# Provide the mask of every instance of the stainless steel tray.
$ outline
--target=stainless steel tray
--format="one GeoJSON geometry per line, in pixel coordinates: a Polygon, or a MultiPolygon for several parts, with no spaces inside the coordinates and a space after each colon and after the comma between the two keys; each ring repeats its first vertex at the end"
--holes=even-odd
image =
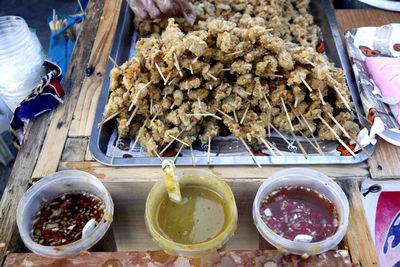
{"type": "MultiPolygon", "coordinates": [[[[356,108],[359,112],[363,112],[361,106],[360,97],[357,90],[352,70],[342,43],[332,8],[328,0],[312,0],[310,6],[310,13],[314,16],[315,22],[321,29],[325,45],[327,55],[332,62],[346,70],[346,79],[356,108]]],[[[102,120],[104,108],[108,100],[110,80],[108,75],[113,66],[111,62],[107,66],[106,76],[103,85],[97,109],[91,136],[89,149],[95,159],[101,163],[109,166],[112,158],[106,155],[107,144],[116,126],[116,121],[112,120],[97,128],[97,124],[102,120]]],[[[257,156],[257,159],[261,165],[291,165],[314,164],[352,164],[364,161],[369,157],[363,152],[359,152],[356,157],[346,156],[330,156],[310,155],[307,159],[301,154],[295,154],[291,153],[291,148],[279,138],[273,137],[269,140],[274,142],[281,151],[286,151],[285,156],[271,157],[273,156],[257,156]]],[[[254,165],[255,163],[250,155],[242,156],[233,156],[226,153],[227,151],[234,152],[242,152],[246,151],[241,143],[234,138],[230,140],[222,142],[217,140],[212,142],[211,151],[215,155],[210,157],[210,163],[207,159],[207,154],[195,157],[195,165],[254,165]]],[[[134,32],[133,23],[133,14],[125,1],[123,1],[111,55],[119,65],[125,62],[133,54],[130,49],[134,32]]],[[[160,165],[159,159],[155,157],[134,157],[130,158],[114,158],[113,166],[149,166],[160,165]]],[[[191,156],[179,156],[174,164],[183,166],[193,164],[191,156]]],[[[301,142],[308,154],[315,151],[307,142],[301,142]]],[[[192,146],[198,150],[205,150],[206,148],[196,143],[192,146]]],[[[370,145],[365,148],[371,155],[374,150],[374,146],[370,145]]],[[[322,142],[323,145],[330,146],[339,145],[335,142],[322,142]]],[[[365,122],[360,119],[361,124],[365,122]]]]}

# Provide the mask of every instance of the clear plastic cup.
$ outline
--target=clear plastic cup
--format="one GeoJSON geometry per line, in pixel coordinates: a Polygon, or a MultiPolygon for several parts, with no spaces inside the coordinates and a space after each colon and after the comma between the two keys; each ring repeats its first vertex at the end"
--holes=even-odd
{"type": "Polygon", "coordinates": [[[237,227],[237,208],[233,194],[229,186],[220,178],[208,172],[197,170],[185,170],[176,172],[180,185],[197,185],[206,187],[216,192],[221,196],[222,196],[228,206],[229,213],[228,218],[224,218],[228,221],[226,228],[220,233],[212,239],[205,242],[193,244],[183,244],[175,242],[165,237],[156,226],[156,210],[159,204],[160,198],[166,194],[164,179],[161,179],[154,185],[149,194],[146,201],[145,216],[146,227],[149,233],[157,244],[161,248],[167,253],[173,255],[178,255],[192,257],[199,257],[213,252],[222,247],[233,235],[237,227]]]}
{"type": "Polygon", "coordinates": [[[45,69],[42,65],[45,58],[42,48],[36,34],[30,31],[28,26],[23,18],[16,16],[5,16],[0,18],[0,97],[5,102],[13,112],[20,103],[31,91],[36,86],[40,83],[41,79],[46,73],[45,69]]]}
{"type": "Polygon", "coordinates": [[[319,254],[335,247],[341,241],[345,234],[348,226],[349,208],[349,204],[346,196],[341,188],[330,178],[323,174],[313,170],[302,168],[291,168],[276,173],[264,181],[258,190],[253,203],[253,220],[259,232],[263,237],[267,241],[281,251],[305,256],[319,254]],[[313,189],[327,197],[334,205],[338,213],[339,219],[338,229],[335,234],[322,241],[309,243],[294,241],[284,238],[277,234],[265,224],[261,217],[260,210],[260,204],[264,197],[273,191],[284,186],[304,186],[313,189]]]}
{"type": "Polygon", "coordinates": [[[100,180],[88,173],[74,170],[67,170],[58,172],[43,178],[37,182],[30,188],[29,188],[20,201],[17,210],[17,224],[21,238],[25,245],[34,253],[49,257],[58,258],[64,257],[71,255],[80,254],[93,246],[104,236],[113,220],[113,202],[111,196],[100,180]],[[44,246],[37,243],[33,240],[33,221],[41,207],[45,204],[44,200],[50,201],[58,197],[64,193],[78,193],[80,192],[89,192],[101,199],[105,207],[104,216],[98,225],[84,238],[69,244],[61,246],[44,246]]]}

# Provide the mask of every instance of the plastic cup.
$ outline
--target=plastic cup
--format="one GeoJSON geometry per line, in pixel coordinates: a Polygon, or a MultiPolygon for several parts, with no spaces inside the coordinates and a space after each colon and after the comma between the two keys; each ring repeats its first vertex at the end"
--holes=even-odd
{"type": "Polygon", "coordinates": [[[233,194],[229,186],[220,178],[210,173],[197,170],[185,170],[176,172],[180,186],[189,185],[197,185],[206,187],[214,191],[222,196],[228,206],[229,213],[226,219],[228,222],[226,228],[220,233],[212,239],[201,243],[191,244],[183,244],[175,242],[165,237],[160,231],[156,225],[156,212],[160,199],[167,193],[163,178],[154,185],[149,194],[146,201],[145,216],[146,228],[153,239],[167,254],[194,257],[199,257],[213,252],[222,247],[233,235],[237,227],[237,208],[233,194]]]}
{"type": "Polygon", "coordinates": [[[305,256],[322,253],[335,247],[341,241],[345,234],[348,224],[349,208],[349,204],[346,196],[340,187],[330,178],[323,174],[313,170],[302,168],[291,168],[276,173],[264,181],[258,190],[253,203],[253,216],[254,222],[259,232],[263,237],[267,241],[281,251],[305,256]],[[284,238],[277,234],[265,224],[260,215],[260,204],[264,197],[273,191],[284,186],[303,186],[311,188],[327,197],[335,205],[339,218],[339,223],[336,233],[322,241],[309,243],[294,241],[284,238]]]}
{"type": "Polygon", "coordinates": [[[58,172],[43,178],[29,188],[20,201],[17,210],[17,224],[21,238],[25,245],[33,252],[40,255],[55,258],[65,257],[69,255],[81,254],[82,252],[87,250],[97,243],[104,235],[107,231],[113,219],[113,202],[110,194],[101,182],[97,178],[90,174],[85,172],[72,170],[58,172]],[[33,240],[33,226],[32,222],[40,208],[45,204],[44,200],[50,201],[65,193],[79,193],[81,192],[89,192],[101,199],[105,207],[104,216],[98,225],[84,238],[69,244],[61,246],[44,246],[37,243],[33,240]]]}
{"type": "Polygon", "coordinates": [[[13,113],[23,99],[40,83],[41,79],[46,73],[45,69],[42,65],[45,58],[41,45],[35,33],[31,32],[27,24],[23,18],[16,16],[4,16],[0,18],[0,96],[13,113]]]}

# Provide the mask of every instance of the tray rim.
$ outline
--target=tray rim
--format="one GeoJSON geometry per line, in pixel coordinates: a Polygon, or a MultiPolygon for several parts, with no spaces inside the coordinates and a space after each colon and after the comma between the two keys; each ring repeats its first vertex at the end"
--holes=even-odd
{"type": "MultiPolygon", "coordinates": [[[[103,116],[103,111],[108,99],[109,91],[109,72],[114,66],[110,61],[107,66],[106,73],[96,111],[95,119],[92,128],[89,146],[89,150],[95,160],[102,164],[109,166],[158,166],[161,164],[160,160],[156,157],[115,158],[111,165],[111,158],[103,153],[99,146],[100,133],[103,126],[97,129],[97,125],[101,120],[103,116]]],[[[348,156],[331,156],[309,155],[307,159],[301,154],[280,156],[277,158],[270,156],[255,156],[261,165],[306,165],[325,164],[329,165],[338,164],[355,164],[365,161],[369,157],[361,150],[356,157],[348,156]]],[[[362,113],[362,107],[360,110],[361,100],[356,85],[354,75],[340,36],[333,10],[329,0],[322,0],[321,3],[326,12],[326,16],[330,29],[336,52],[342,68],[346,71],[346,80],[353,101],[357,110],[362,113]]],[[[195,161],[195,166],[226,166],[230,165],[243,166],[254,166],[255,164],[251,156],[224,156],[210,157],[210,162],[208,162],[207,156],[196,156],[195,161]]],[[[131,17],[129,14],[130,11],[125,1],[123,1],[111,52],[110,56],[116,59],[120,52],[119,49],[124,37],[121,34],[126,23],[131,17]]],[[[178,157],[174,164],[178,166],[193,166],[192,157],[178,157]]],[[[364,148],[371,156],[376,146],[370,144],[364,148]]],[[[362,121],[359,115],[357,114],[359,120],[362,121]]],[[[173,159],[173,157],[163,157],[166,158],[173,159]]]]}

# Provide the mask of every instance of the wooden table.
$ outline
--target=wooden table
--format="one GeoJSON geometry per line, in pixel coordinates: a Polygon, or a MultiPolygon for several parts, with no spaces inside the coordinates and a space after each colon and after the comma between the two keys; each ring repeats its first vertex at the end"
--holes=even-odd
{"type": "MultiPolygon", "coordinates": [[[[17,158],[6,189],[0,204],[0,254],[2,259],[10,252],[20,252],[22,248],[19,238],[15,219],[18,202],[26,190],[34,181],[59,170],[74,169],[86,171],[101,179],[111,194],[115,204],[115,216],[107,244],[102,251],[142,251],[158,249],[146,233],[143,217],[146,195],[151,187],[161,174],[159,167],[109,167],[99,164],[91,157],[88,147],[91,130],[112,43],[114,36],[122,0],[91,0],[87,8],[87,16],[83,24],[83,30],[77,41],[67,73],[64,79],[64,87],[67,93],[64,104],[60,105],[54,112],[44,114],[30,123],[22,146],[17,158]]],[[[379,140],[372,161],[346,166],[305,166],[321,172],[335,179],[342,187],[348,196],[351,208],[348,231],[339,248],[347,247],[356,266],[364,266],[379,265],[361,202],[359,190],[360,181],[372,178],[393,177],[400,177],[400,168],[382,159],[388,152],[400,159],[400,152],[398,148],[379,140]]],[[[235,235],[227,244],[225,250],[264,249],[269,247],[262,240],[252,222],[251,207],[255,193],[263,179],[278,171],[287,168],[283,166],[270,166],[259,169],[255,167],[240,166],[236,167],[203,167],[228,181],[235,195],[239,212],[238,230],[235,235]]],[[[341,33],[348,28],[370,25],[381,25],[400,21],[400,14],[374,10],[335,10],[341,33]]]]}

